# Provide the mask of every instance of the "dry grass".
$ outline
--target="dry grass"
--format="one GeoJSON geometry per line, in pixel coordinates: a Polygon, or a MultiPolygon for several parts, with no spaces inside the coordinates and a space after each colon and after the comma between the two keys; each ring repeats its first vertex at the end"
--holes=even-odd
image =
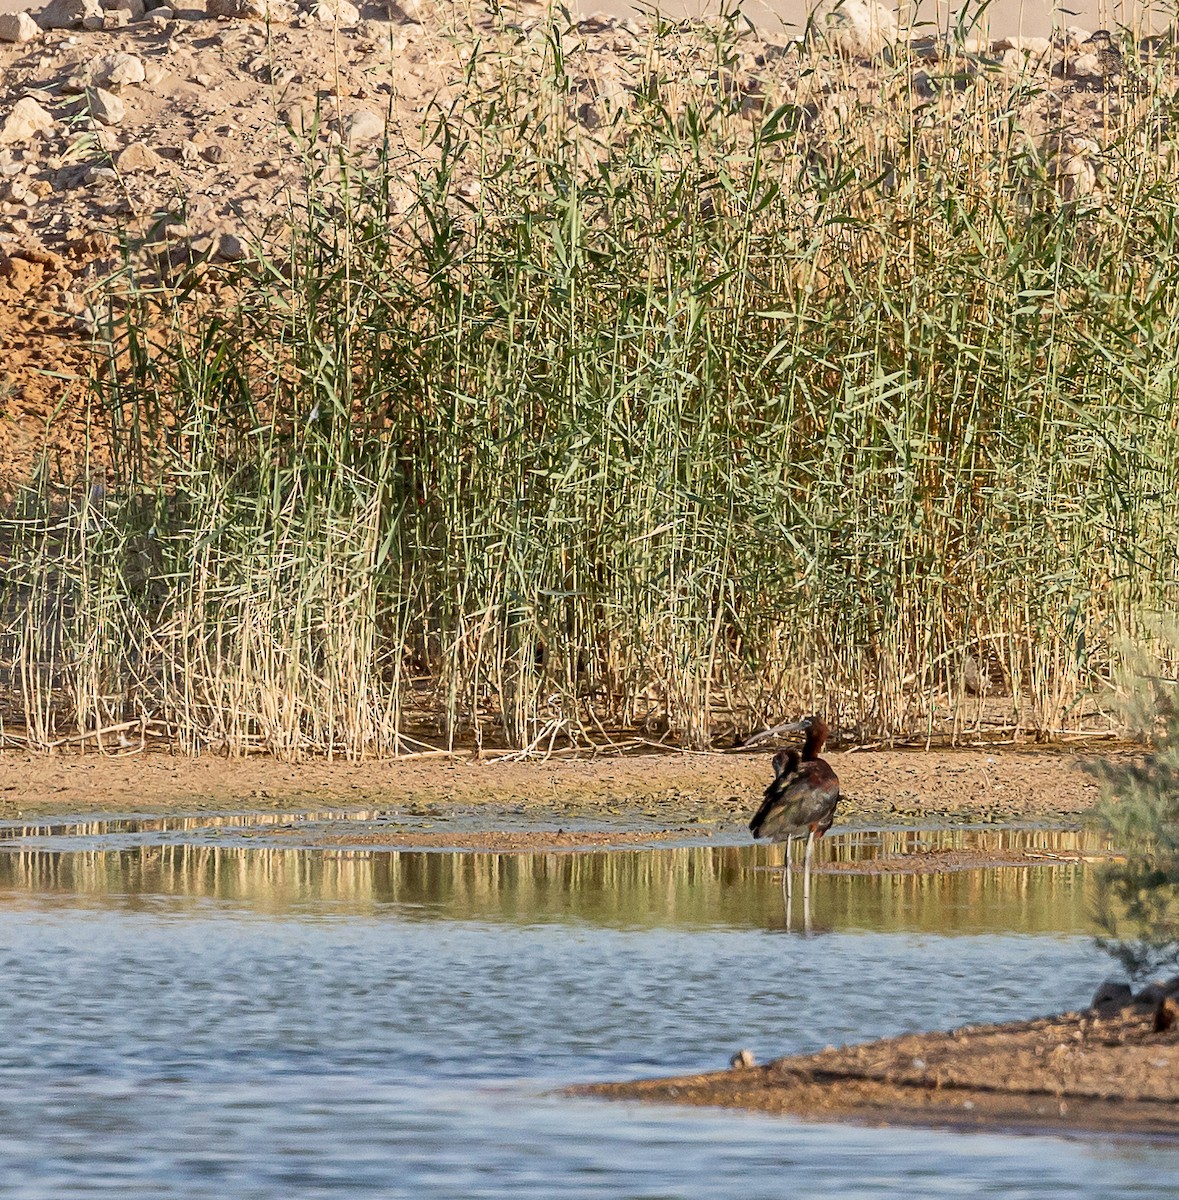
{"type": "Polygon", "coordinates": [[[590,51],[558,19],[467,46],[468,87],[427,116],[421,146],[371,159],[306,141],[307,187],[249,262],[149,289],[131,270],[114,282],[107,369],[94,387],[116,453],[106,487],[62,501],[34,486],[8,521],[1,645],[25,699],[8,735],[42,746],[71,731],[143,719],[184,746],[357,757],[414,751],[422,738],[533,748],[609,743],[627,728],[699,748],[801,710],[821,709],[864,737],[976,735],[985,724],[1049,737],[1098,722],[1125,646],[1149,644],[1152,614],[1172,608],[1176,592],[1179,324],[1173,59],[1162,49],[1131,58],[1124,79],[1067,102],[1047,72],[958,52],[933,61],[905,51],[871,70],[795,46],[767,48],[732,22],[711,29],[659,26],[613,58],[590,51]],[[989,702],[965,686],[977,670],[989,702]]]}

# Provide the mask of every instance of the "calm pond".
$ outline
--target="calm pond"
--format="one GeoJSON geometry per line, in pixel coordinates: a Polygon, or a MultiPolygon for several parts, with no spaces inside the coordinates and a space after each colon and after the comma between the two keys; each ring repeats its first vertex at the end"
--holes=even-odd
{"type": "MultiPolygon", "coordinates": [[[[553,1096],[563,1083],[719,1068],[742,1046],[762,1059],[836,1043],[978,1020],[1017,1018],[1083,1004],[1111,965],[1087,936],[1091,873],[1074,863],[917,876],[817,875],[812,935],[784,932],[776,848],[716,845],[604,852],[505,855],[322,850],[210,843],[208,822],[180,831],[125,822],[106,827],[4,828],[0,852],[0,946],[5,1052],[0,1061],[0,1193],[9,1198],[118,1197],[652,1197],[970,1196],[1179,1197],[1179,1148],[1125,1138],[1065,1139],[816,1125],[740,1113],[643,1107],[553,1096]]],[[[911,832],[834,839],[827,855],[893,853],[951,836],[911,832]]],[[[1058,849],[1078,845],[1076,833],[977,834],[1058,849]]]]}

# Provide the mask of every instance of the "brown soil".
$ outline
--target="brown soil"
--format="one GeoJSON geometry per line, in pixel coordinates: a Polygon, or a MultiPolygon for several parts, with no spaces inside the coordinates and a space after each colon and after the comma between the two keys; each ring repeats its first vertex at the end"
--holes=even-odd
{"type": "Polygon", "coordinates": [[[69,310],[80,306],[80,291],[86,286],[88,265],[93,260],[98,245],[84,237],[68,245],[61,254],[28,245],[6,252],[0,247],[0,346],[5,347],[0,367],[0,499],[10,501],[15,486],[27,481],[43,458],[47,458],[53,479],[70,481],[83,475],[88,427],[91,423],[90,450],[103,457],[101,423],[88,421],[88,382],[92,367],[88,340],[82,336],[69,310]]]}
{"type": "MultiPolygon", "coordinates": [[[[676,828],[686,825],[741,828],[770,776],[769,752],[736,754],[666,754],[592,760],[564,759],[541,763],[424,758],[356,764],[316,761],[295,766],[268,759],[181,758],[162,753],[108,757],[89,755],[39,757],[19,751],[0,752],[0,818],[31,818],[67,814],[199,812],[230,809],[267,810],[335,805],[369,806],[390,804],[513,805],[523,815],[554,821],[581,819],[676,828]]],[[[1097,800],[1097,783],[1085,768],[1110,752],[878,750],[828,754],[843,783],[840,823],[985,822],[1075,820],[1097,800]]]]}
{"type": "Polygon", "coordinates": [[[1105,1130],[1173,1137],[1179,1135],[1179,1027],[1155,1033],[1153,1012],[1128,1009],[1105,1020],[1090,1012],[1002,1025],[964,1027],[950,1033],[917,1034],[782,1059],[764,1066],[645,1081],[591,1085],[573,1089],[575,1094],[656,1102],[743,1108],[820,1120],[849,1119],[874,1124],[914,1124],[959,1127],[1010,1127],[1053,1131],[1105,1130]]]}

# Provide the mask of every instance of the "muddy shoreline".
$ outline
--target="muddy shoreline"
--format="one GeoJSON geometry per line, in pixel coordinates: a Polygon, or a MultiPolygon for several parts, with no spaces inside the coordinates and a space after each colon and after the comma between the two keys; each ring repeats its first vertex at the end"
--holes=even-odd
{"type": "Polygon", "coordinates": [[[1179,1026],[1157,1031],[1155,1014],[1149,1006],[1122,1010],[1105,1018],[1089,1011],[1008,1024],[968,1026],[948,1033],[919,1033],[805,1055],[787,1057],[768,1064],[688,1076],[577,1086],[566,1094],[607,1099],[744,1109],[817,1121],[845,1120],[872,1125],[914,1125],[976,1130],[1063,1133],[1107,1132],[1173,1139],[1179,1134],[1179,1026]]]}
{"type": "MultiPolygon", "coordinates": [[[[522,823],[604,823],[613,829],[678,830],[687,825],[717,832],[741,830],[771,774],[771,747],[760,753],[670,754],[515,762],[434,757],[360,763],[313,761],[295,765],[264,758],[181,757],[159,752],[105,757],[92,754],[41,756],[13,750],[0,752],[0,819],[14,820],[121,813],[170,814],[398,805],[410,809],[429,809],[444,817],[457,806],[498,806],[511,809],[522,823]]],[[[879,750],[828,754],[844,785],[838,822],[853,825],[941,823],[1077,822],[1099,797],[1091,767],[1102,759],[1134,751],[1101,744],[1083,749],[879,750]]]]}

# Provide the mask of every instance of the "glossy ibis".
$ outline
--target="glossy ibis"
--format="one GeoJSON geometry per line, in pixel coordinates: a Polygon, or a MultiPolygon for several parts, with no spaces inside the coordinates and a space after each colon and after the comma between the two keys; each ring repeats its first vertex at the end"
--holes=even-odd
{"type": "Polygon", "coordinates": [[[794,836],[807,836],[804,864],[804,902],[809,902],[809,886],[814,840],[830,829],[840,796],[838,777],[829,764],[818,756],[828,736],[828,727],[821,717],[813,716],[793,725],[782,728],[781,732],[805,730],[807,734],[801,755],[792,748],[779,751],[774,757],[775,778],[766,789],[763,803],[750,822],[750,830],[755,838],[786,843],[784,893],[788,902],[792,896],[791,847],[794,836]]]}

